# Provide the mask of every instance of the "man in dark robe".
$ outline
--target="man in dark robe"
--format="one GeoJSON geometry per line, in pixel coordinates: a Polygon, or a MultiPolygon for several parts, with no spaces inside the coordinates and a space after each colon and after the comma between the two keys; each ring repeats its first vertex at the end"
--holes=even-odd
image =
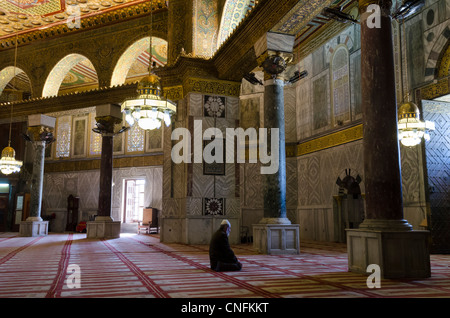
{"type": "Polygon", "coordinates": [[[221,224],[219,229],[213,234],[210,244],[209,252],[211,269],[215,271],[238,271],[242,269],[242,265],[237,259],[234,253],[229,244],[228,236],[229,236],[231,229],[231,225],[228,220],[224,220],[221,224]]]}

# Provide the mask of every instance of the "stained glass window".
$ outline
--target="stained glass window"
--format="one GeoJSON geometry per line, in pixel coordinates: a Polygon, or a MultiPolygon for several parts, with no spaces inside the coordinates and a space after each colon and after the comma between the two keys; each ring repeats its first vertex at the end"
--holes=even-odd
{"type": "Polygon", "coordinates": [[[89,154],[92,156],[97,156],[101,154],[102,141],[102,137],[101,134],[96,133],[91,130],[96,127],[95,113],[91,113],[90,116],[90,127],[91,125],[90,134],[90,147],[89,154]]]}
{"type": "Polygon", "coordinates": [[[128,130],[127,135],[127,146],[126,151],[129,152],[142,152],[144,151],[145,141],[145,131],[138,126],[140,125],[135,124],[128,130]]]}
{"type": "Polygon", "coordinates": [[[331,62],[332,66],[331,68],[332,74],[332,97],[334,108],[334,115],[335,125],[340,125],[350,120],[350,105],[349,62],[348,49],[343,45],[336,49],[331,62]]]}
{"type": "Polygon", "coordinates": [[[72,116],[68,115],[66,116],[62,116],[57,118],[56,145],[56,150],[55,154],[56,158],[63,157],[70,157],[70,149],[72,121],[72,116]]]}

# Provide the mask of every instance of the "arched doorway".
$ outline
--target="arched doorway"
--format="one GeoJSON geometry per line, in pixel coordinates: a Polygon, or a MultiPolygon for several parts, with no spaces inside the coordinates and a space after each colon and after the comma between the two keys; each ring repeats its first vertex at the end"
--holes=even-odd
{"type": "Polygon", "coordinates": [[[423,153],[425,160],[424,171],[425,169],[425,190],[427,198],[427,224],[424,224],[430,232],[431,236],[431,253],[450,253],[450,215],[448,212],[450,209],[450,141],[448,137],[450,132],[450,42],[447,40],[446,44],[441,46],[442,50],[436,68],[435,77],[433,82],[416,90],[416,96],[420,97],[420,103],[423,119],[434,122],[435,126],[435,130],[430,132],[430,140],[424,144],[423,153]]]}
{"type": "Polygon", "coordinates": [[[334,240],[337,242],[346,242],[346,234],[345,229],[357,229],[364,219],[365,212],[364,203],[364,194],[362,194],[360,184],[362,179],[358,173],[349,169],[345,169],[336,180],[336,184],[338,187],[338,193],[333,196],[333,206],[334,222],[335,226],[334,230],[335,236],[334,240]]]}

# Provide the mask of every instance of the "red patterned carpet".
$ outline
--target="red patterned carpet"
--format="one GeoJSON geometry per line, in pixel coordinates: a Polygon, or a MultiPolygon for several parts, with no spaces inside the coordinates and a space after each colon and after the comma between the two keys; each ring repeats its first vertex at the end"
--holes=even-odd
{"type": "Polygon", "coordinates": [[[366,284],[366,276],[348,272],[346,248],[344,244],[301,242],[301,255],[272,256],[256,254],[250,245],[232,246],[243,265],[243,270],[239,272],[216,273],[209,269],[208,246],[202,245],[162,244],[157,236],[141,235],[123,235],[120,239],[108,240],[86,239],[86,234],[53,234],[43,237],[18,237],[16,233],[0,233],[0,298],[110,298],[114,297],[129,298],[296,298],[437,298],[450,297],[450,255],[431,255],[432,278],[420,280],[381,280],[381,288],[369,289],[366,284]],[[71,269],[74,264],[79,268],[79,286],[72,287],[74,282],[71,269]]]}

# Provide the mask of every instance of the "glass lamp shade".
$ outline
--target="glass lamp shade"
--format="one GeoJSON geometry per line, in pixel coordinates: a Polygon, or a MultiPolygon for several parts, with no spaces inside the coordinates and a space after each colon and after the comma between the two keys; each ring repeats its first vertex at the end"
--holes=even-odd
{"type": "Polygon", "coordinates": [[[150,75],[143,78],[138,85],[138,94],[136,97],[125,100],[122,104],[122,112],[125,113],[125,118],[128,124],[131,126],[137,122],[142,129],[147,130],[159,129],[163,120],[167,127],[171,125],[171,116],[176,113],[176,104],[169,100],[163,99],[162,89],[160,84],[159,77],[152,73],[150,75]]]}
{"type": "Polygon", "coordinates": [[[398,115],[399,119],[398,123],[399,139],[402,144],[406,146],[411,147],[418,145],[423,139],[427,140],[431,139],[428,133],[429,130],[434,130],[435,126],[433,122],[420,120],[420,113],[417,105],[411,102],[408,102],[401,105],[398,111],[398,115]]]}
{"type": "Polygon", "coordinates": [[[0,170],[3,174],[8,175],[12,173],[14,173],[19,172],[23,163],[22,161],[15,160],[15,150],[11,147],[9,146],[4,148],[2,152],[2,156],[0,160],[0,170]]]}

